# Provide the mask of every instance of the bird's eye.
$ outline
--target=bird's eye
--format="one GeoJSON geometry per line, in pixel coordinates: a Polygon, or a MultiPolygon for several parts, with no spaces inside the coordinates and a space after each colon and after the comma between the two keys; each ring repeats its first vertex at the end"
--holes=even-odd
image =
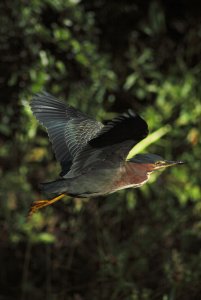
{"type": "Polygon", "coordinates": [[[155,165],[161,165],[162,163],[162,161],[159,161],[155,162],[155,165]]]}

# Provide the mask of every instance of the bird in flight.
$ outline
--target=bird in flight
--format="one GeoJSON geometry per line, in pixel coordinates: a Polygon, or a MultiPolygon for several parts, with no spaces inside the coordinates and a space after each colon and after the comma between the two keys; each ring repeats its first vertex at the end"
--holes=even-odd
{"type": "Polygon", "coordinates": [[[136,188],[141,186],[147,182],[151,173],[157,170],[184,163],[180,161],[168,161],[155,154],[138,154],[128,160],[126,159],[130,151],[134,146],[148,135],[148,125],[142,118],[131,110],[111,120],[105,125],[87,115],[57,99],[48,93],[44,92],[34,96],[30,104],[32,111],[36,118],[46,129],[54,151],[55,155],[61,166],[61,170],[60,177],[54,181],[41,184],[41,188],[45,193],[54,195],[54,198],[47,200],[39,200],[34,202],[30,210],[30,214],[32,214],[41,208],[52,204],[67,195],[83,198],[110,194],[119,190],[132,187],[136,188]]]}

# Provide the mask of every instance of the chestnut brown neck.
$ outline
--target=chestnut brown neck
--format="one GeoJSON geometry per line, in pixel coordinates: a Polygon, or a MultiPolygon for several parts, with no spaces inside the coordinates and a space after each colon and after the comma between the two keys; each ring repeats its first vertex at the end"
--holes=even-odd
{"type": "Polygon", "coordinates": [[[140,163],[127,162],[125,165],[126,172],[128,177],[132,182],[133,183],[142,182],[147,179],[148,179],[149,174],[153,171],[153,164],[142,163],[138,164],[140,163]]]}
{"type": "Polygon", "coordinates": [[[119,188],[123,188],[131,186],[136,187],[143,185],[148,179],[149,178],[149,174],[154,170],[153,164],[141,163],[126,162],[122,168],[121,169],[121,173],[119,178],[115,185],[119,187],[119,188]]]}

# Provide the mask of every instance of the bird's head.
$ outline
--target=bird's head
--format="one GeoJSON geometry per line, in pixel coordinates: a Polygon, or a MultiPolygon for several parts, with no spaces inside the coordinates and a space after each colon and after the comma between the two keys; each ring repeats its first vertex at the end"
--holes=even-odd
{"type": "Polygon", "coordinates": [[[151,171],[153,171],[165,168],[176,165],[182,164],[185,162],[179,161],[172,161],[166,160],[159,156],[154,154],[138,154],[129,160],[132,161],[130,162],[141,164],[146,164],[150,166],[151,167],[151,171]]]}

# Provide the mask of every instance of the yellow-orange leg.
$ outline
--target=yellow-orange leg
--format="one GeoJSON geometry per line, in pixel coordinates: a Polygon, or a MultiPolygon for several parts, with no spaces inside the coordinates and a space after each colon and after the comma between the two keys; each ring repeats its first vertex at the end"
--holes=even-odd
{"type": "Polygon", "coordinates": [[[65,196],[65,194],[62,194],[52,199],[48,200],[42,200],[34,201],[31,207],[28,215],[30,216],[35,213],[35,212],[43,207],[51,205],[59,200],[65,196]]]}

